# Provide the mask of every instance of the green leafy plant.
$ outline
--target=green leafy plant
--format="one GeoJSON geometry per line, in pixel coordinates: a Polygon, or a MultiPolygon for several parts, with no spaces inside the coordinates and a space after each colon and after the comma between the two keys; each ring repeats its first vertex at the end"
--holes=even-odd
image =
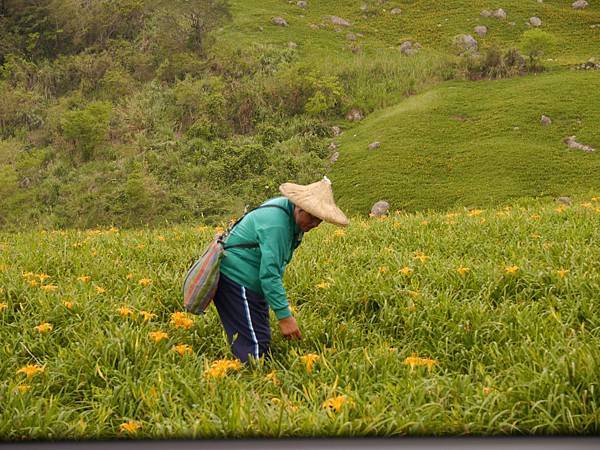
{"type": "Polygon", "coordinates": [[[556,42],[556,38],[550,33],[536,28],[524,32],[521,39],[521,46],[524,52],[529,58],[529,63],[531,70],[543,70],[543,66],[539,63],[541,56],[542,56],[552,49],[556,42]]]}
{"type": "Polygon", "coordinates": [[[107,102],[92,102],[82,109],[67,112],[63,115],[61,123],[64,138],[71,142],[84,161],[90,160],[94,156],[94,152],[101,143],[105,140],[107,136],[112,108],[111,104],[107,102]]]}

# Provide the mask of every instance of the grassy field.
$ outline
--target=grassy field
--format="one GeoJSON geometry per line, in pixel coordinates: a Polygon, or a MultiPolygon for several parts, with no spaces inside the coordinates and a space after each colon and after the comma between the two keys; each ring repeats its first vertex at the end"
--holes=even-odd
{"type": "MultiPolygon", "coordinates": [[[[0,440],[114,438],[360,436],[432,435],[600,434],[600,246],[600,159],[600,71],[574,71],[572,65],[599,56],[600,8],[597,1],[583,11],[572,10],[570,1],[505,0],[502,4],[465,0],[311,1],[305,10],[286,0],[230,0],[232,19],[215,32],[214,54],[226,58],[238,48],[277,58],[278,50],[290,47],[290,63],[256,83],[285,82],[285,72],[304,65],[336,78],[345,91],[343,106],[362,108],[367,118],[356,124],[329,117],[323,125],[339,124],[344,133],[321,144],[338,143],[340,155],[330,172],[339,205],[354,218],[347,230],[324,225],[308,234],[286,273],[285,284],[304,338],[300,343],[282,340],[273,316],[273,358],[245,368],[233,360],[214,307],[200,318],[183,313],[181,287],[185,271],[215,233],[215,228],[202,225],[131,229],[37,230],[0,234],[0,440]],[[479,40],[481,46],[518,47],[529,16],[540,16],[543,28],[556,38],[556,46],[542,58],[548,72],[502,80],[454,81],[459,62],[451,47],[452,37],[488,25],[488,36],[479,40]],[[366,218],[372,203],[381,199],[391,202],[389,218],[366,218]],[[401,56],[397,46],[406,39],[419,41],[424,48],[414,57],[401,56]],[[562,139],[571,135],[598,150],[593,154],[567,148],[562,139]],[[505,21],[480,16],[481,10],[503,7],[509,16],[505,21]],[[336,30],[328,15],[347,18],[352,26],[336,30]],[[571,195],[573,206],[558,206],[553,197],[571,195]],[[281,28],[270,23],[272,16],[284,16],[290,26],[281,28]],[[539,124],[542,113],[553,118],[550,127],[539,124]],[[382,144],[377,150],[366,150],[374,140],[382,144]],[[400,15],[389,14],[394,6],[403,9],[400,15]]],[[[14,191],[29,195],[14,176],[14,191]]],[[[93,184],[85,194],[95,201],[98,194],[93,184]]],[[[11,140],[0,160],[9,163],[11,140]]],[[[159,158],[167,168],[170,155],[166,150],[159,158]]],[[[39,198],[59,194],[48,188],[39,198]]],[[[206,201],[223,201],[206,194],[206,201]]]]}
{"type": "Polygon", "coordinates": [[[202,318],[182,314],[180,287],[185,269],[214,233],[213,227],[182,227],[152,230],[31,231],[0,235],[0,439],[145,437],[354,436],[370,435],[599,433],[600,429],[600,366],[599,260],[600,196],[578,198],[570,208],[548,202],[523,202],[502,209],[476,210],[457,209],[448,213],[393,214],[387,219],[354,219],[346,231],[325,224],[308,234],[286,274],[285,285],[305,339],[300,342],[284,342],[274,327],[273,360],[242,369],[232,361],[213,306],[202,318]]]}

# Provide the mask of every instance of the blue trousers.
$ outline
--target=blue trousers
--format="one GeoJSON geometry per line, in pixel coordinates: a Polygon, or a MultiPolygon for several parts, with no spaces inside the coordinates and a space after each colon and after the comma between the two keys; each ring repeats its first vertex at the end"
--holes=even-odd
{"type": "Polygon", "coordinates": [[[265,299],[254,292],[235,282],[221,273],[219,283],[216,294],[213,300],[219,315],[222,324],[226,332],[231,349],[235,356],[245,364],[251,357],[257,359],[264,355],[268,356],[271,339],[271,334],[269,320],[269,308],[265,299]]]}

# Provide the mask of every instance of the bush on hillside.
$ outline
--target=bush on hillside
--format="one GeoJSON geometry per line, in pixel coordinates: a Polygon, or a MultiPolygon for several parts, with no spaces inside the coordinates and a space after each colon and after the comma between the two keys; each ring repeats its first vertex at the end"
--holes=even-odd
{"type": "Polygon", "coordinates": [[[100,81],[100,96],[105,99],[114,103],[118,103],[123,102],[126,98],[135,88],[136,82],[132,76],[125,70],[119,67],[112,67],[107,70],[100,81]]]}
{"type": "Polygon", "coordinates": [[[254,46],[243,48],[227,46],[220,46],[213,48],[207,56],[208,58],[210,70],[226,79],[240,79],[258,74],[272,75],[285,66],[297,60],[297,50],[294,48],[269,45],[254,45],[254,46]]]}
{"type": "Polygon", "coordinates": [[[0,81],[0,137],[5,138],[15,135],[20,128],[31,129],[40,126],[43,122],[43,99],[35,92],[26,90],[20,87],[15,88],[11,87],[9,83],[0,81]]]}
{"type": "Polygon", "coordinates": [[[107,102],[92,102],[82,109],[66,112],[63,116],[61,121],[62,133],[65,139],[71,143],[83,161],[88,161],[93,157],[96,149],[107,137],[112,106],[107,102]]]}
{"type": "Polygon", "coordinates": [[[192,123],[201,118],[215,125],[214,129],[218,131],[220,135],[226,135],[226,131],[228,127],[226,117],[226,100],[224,95],[225,87],[223,81],[218,77],[212,76],[196,80],[188,76],[173,87],[174,105],[178,123],[183,131],[188,129],[192,123]]]}
{"type": "Polygon", "coordinates": [[[76,53],[90,46],[104,48],[111,39],[119,38],[132,39],[141,29],[145,15],[145,3],[138,0],[103,0],[91,2],[75,2],[68,0],[42,0],[33,2],[4,2],[4,14],[7,19],[6,28],[10,32],[16,32],[20,39],[12,45],[11,52],[27,55],[36,61],[62,54],[76,53]]]}
{"type": "Polygon", "coordinates": [[[523,51],[529,58],[529,70],[534,71],[540,71],[544,69],[540,62],[540,57],[549,51],[554,45],[556,41],[555,37],[551,33],[535,28],[536,29],[531,29],[524,32],[521,39],[521,46],[523,51]]]}
{"type": "Polygon", "coordinates": [[[516,49],[510,49],[504,52],[497,47],[493,46],[484,50],[483,54],[479,54],[467,53],[462,55],[460,60],[459,69],[465,77],[472,80],[487,79],[501,79],[524,74],[527,69],[524,59],[516,49]]]}
{"type": "Polygon", "coordinates": [[[202,74],[204,67],[204,62],[195,55],[189,52],[180,52],[166,57],[159,66],[156,72],[156,78],[161,81],[172,82],[186,78],[188,76],[199,76],[202,74]]]}
{"type": "Polygon", "coordinates": [[[293,116],[305,112],[316,116],[335,115],[341,112],[342,101],[345,93],[340,80],[335,76],[320,73],[315,69],[298,65],[286,69],[276,75],[273,85],[267,88],[267,95],[274,107],[278,107],[288,115],[293,116]]]}
{"type": "Polygon", "coordinates": [[[152,175],[147,173],[143,167],[138,165],[131,168],[127,177],[127,181],[122,188],[122,194],[121,199],[125,222],[126,226],[138,226],[152,221],[159,213],[160,208],[164,203],[165,194],[157,181],[152,175]]]}
{"type": "Polygon", "coordinates": [[[218,142],[209,147],[201,156],[198,162],[205,167],[205,179],[210,182],[212,186],[219,187],[223,187],[230,186],[238,181],[261,175],[265,170],[270,161],[266,150],[263,146],[248,139],[245,139],[238,142],[227,141],[223,142],[218,142]]]}

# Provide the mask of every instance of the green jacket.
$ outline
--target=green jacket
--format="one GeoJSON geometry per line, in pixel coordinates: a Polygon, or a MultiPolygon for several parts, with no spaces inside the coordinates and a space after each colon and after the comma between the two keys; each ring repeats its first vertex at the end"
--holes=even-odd
{"type": "Polygon", "coordinates": [[[274,204],[282,206],[287,210],[289,214],[279,208],[273,207],[256,209],[246,216],[235,226],[226,242],[226,246],[235,244],[248,243],[259,243],[259,248],[231,248],[226,250],[220,267],[220,271],[235,282],[246,287],[264,297],[279,319],[287,317],[291,315],[282,279],[286,266],[289,262],[296,247],[300,244],[303,234],[293,218],[294,204],[285,197],[279,197],[269,200],[262,204],[274,204]]]}

